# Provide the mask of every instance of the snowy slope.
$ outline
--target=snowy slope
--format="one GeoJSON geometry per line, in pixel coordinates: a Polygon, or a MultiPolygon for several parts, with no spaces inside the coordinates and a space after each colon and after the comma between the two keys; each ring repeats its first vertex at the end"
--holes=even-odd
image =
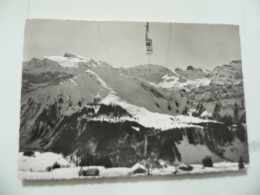
{"type": "Polygon", "coordinates": [[[116,93],[111,91],[101,102],[105,104],[110,104],[112,103],[117,104],[121,106],[125,109],[131,114],[136,117],[138,122],[144,126],[147,127],[165,130],[173,128],[180,128],[193,127],[202,128],[199,126],[193,124],[199,123],[216,122],[211,120],[206,120],[190,116],[182,116],[184,115],[177,116],[173,116],[165,114],[151,112],[144,108],[140,107],[130,104],[123,100],[118,97],[116,93]]]}
{"type": "Polygon", "coordinates": [[[68,68],[78,68],[79,61],[80,62],[86,62],[86,60],[77,58],[72,58],[57,56],[51,56],[49,57],[43,57],[43,59],[45,59],[49,60],[53,62],[56,62],[63,67],[68,68]]]}
{"type": "Polygon", "coordinates": [[[219,162],[224,160],[209,150],[209,148],[205,145],[200,144],[196,145],[189,144],[187,136],[185,136],[183,140],[178,144],[177,145],[178,149],[181,154],[182,158],[182,161],[188,163],[201,163],[202,159],[206,157],[204,156],[209,156],[212,158],[213,162],[219,162]]]}
{"type": "Polygon", "coordinates": [[[207,78],[201,78],[192,80],[180,81],[180,77],[177,77],[173,76],[169,77],[168,75],[165,75],[162,77],[163,81],[159,83],[158,82],[158,86],[162,87],[163,88],[169,88],[186,89],[191,90],[191,89],[200,87],[201,86],[206,86],[210,84],[211,83],[211,79],[207,78]]]}
{"type": "MultiPolygon", "coordinates": [[[[176,160],[179,151],[184,162],[200,162],[205,155],[212,156],[214,161],[218,161],[221,150],[227,148],[225,155],[234,158],[242,152],[246,153],[246,148],[240,140],[234,141],[234,145],[227,145],[232,142],[228,140],[222,140],[222,136],[228,128],[223,124],[214,120],[202,119],[198,117],[210,118],[214,117],[215,103],[208,101],[202,106],[197,102],[206,96],[216,98],[223,93],[215,89],[224,90],[230,93],[231,89],[227,90],[225,84],[221,86],[212,83],[213,75],[220,75],[219,68],[216,74],[206,73],[199,69],[190,68],[184,72],[175,73],[160,66],[149,65],[127,69],[117,69],[104,62],[91,60],[67,52],[63,57],[55,56],[33,59],[23,66],[23,90],[21,104],[20,151],[28,149],[50,150],[67,154],[76,153],[80,155],[89,153],[94,156],[99,153],[108,155],[116,163],[116,155],[133,155],[132,159],[148,156],[153,148],[157,156],[161,154],[157,150],[163,151],[166,159],[176,160]],[[186,115],[192,109],[199,111],[196,117],[186,115]],[[153,137],[158,145],[149,142],[148,135],[153,137]],[[181,114],[186,110],[186,114],[181,114]],[[213,139],[208,140],[208,136],[213,139]],[[234,148],[239,148],[234,152],[234,148]]],[[[128,165],[134,163],[121,161],[121,165],[128,165]]],[[[228,108],[231,103],[223,104],[222,107],[228,108]]],[[[228,66],[228,70],[238,63],[233,62],[232,66],[228,66]]],[[[236,139],[236,134],[231,134],[232,139],[236,139]]],[[[219,113],[224,112],[221,107],[219,113]]],[[[230,109],[229,114],[234,110],[230,109]]],[[[41,168],[33,167],[40,170],[41,168]]]]}
{"type": "Polygon", "coordinates": [[[126,76],[122,75],[118,70],[106,65],[101,65],[92,70],[97,74],[98,74],[101,79],[117,93],[119,97],[131,104],[141,107],[143,107],[152,112],[156,112],[165,114],[176,115],[179,113],[181,113],[184,108],[185,103],[186,99],[181,97],[179,92],[172,93],[160,87],[159,88],[153,85],[149,84],[149,82],[126,76]],[[177,108],[176,102],[179,104],[177,108]]]}
{"type": "Polygon", "coordinates": [[[150,64],[146,64],[148,65],[140,65],[135,67],[125,68],[120,68],[118,71],[124,75],[126,76],[133,77],[138,79],[147,81],[153,83],[157,84],[162,81],[163,74],[164,75],[175,76],[177,75],[167,68],[163,66],[156,65],[150,64]]]}
{"type": "Polygon", "coordinates": [[[52,166],[57,162],[62,167],[66,167],[70,166],[70,164],[61,154],[57,154],[50,152],[43,153],[37,152],[35,153],[35,157],[24,156],[23,153],[20,152],[18,157],[18,170],[23,171],[40,171],[45,172],[47,167],[51,167],[52,166]]]}

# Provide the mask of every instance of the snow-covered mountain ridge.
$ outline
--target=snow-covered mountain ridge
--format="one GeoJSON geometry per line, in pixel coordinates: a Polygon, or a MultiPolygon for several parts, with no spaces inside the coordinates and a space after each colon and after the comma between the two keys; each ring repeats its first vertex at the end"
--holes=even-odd
{"type": "MultiPolygon", "coordinates": [[[[150,155],[154,152],[160,158],[172,161],[200,161],[201,155],[196,159],[190,159],[185,153],[185,147],[193,150],[190,144],[201,145],[208,155],[215,155],[217,160],[228,157],[225,153],[225,145],[232,145],[232,141],[239,139],[242,145],[246,143],[243,135],[238,135],[236,130],[245,135],[246,129],[241,126],[237,127],[233,133],[228,131],[228,127],[222,117],[227,113],[233,112],[233,108],[230,109],[230,104],[240,101],[232,91],[241,93],[241,82],[236,81],[241,78],[235,65],[239,65],[238,61],[224,67],[220,66],[211,72],[206,73],[201,70],[190,67],[185,71],[178,71],[174,73],[165,67],[154,65],[145,65],[128,69],[114,68],[105,62],[89,59],[69,53],[62,56],[35,58],[24,64],[21,106],[20,151],[35,149],[42,151],[60,152],[66,155],[73,154],[81,155],[88,153],[92,155],[108,154],[115,163],[117,154],[122,157],[127,154],[133,157],[133,162],[120,162],[131,164],[136,160],[150,155]],[[216,109],[217,96],[211,91],[224,90],[228,87],[229,102],[223,103],[216,109]],[[238,75],[230,80],[229,76],[235,71],[238,75]],[[158,146],[148,140],[157,140],[158,146]],[[226,133],[230,139],[223,138],[226,133]],[[203,90],[204,96],[201,96],[203,90]]],[[[238,105],[236,114],[232,113],[232,120],[238,121],[243,115],[244,108],[238,105]]]]}

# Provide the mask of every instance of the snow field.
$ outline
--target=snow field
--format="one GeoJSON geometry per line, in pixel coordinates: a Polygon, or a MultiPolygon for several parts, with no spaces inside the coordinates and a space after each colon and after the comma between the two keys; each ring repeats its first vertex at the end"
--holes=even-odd
{"type": "MultiPolygon", "coordinates": [[[[61,155],[50,152],[42,153],[36,152],[34,157],[23,156],[23,153],[19,153],[19,160],[18,177],[19,179],[34,180],[60,179],[81,179],[102,178],[125,177],[145,176],[148,172],[147,168],[141,163],[136,163],[132,168],[122,167],[106,168],[102,166],[95,166],[75,167],[67,161],[61,155]],[[80,169],[86,170],[90,168],[99,170],[99,176],[79,176],[80,169]],[[62,167],[50,171],[46,171],[47,166],[52,166],[54,162],[58,162],[62,167]],[[139,168],[146,171],[146,173],[142,173],[134,174],[134,171],[139,168]]],[[[219,163],[214,163],[214,167],[205,167],[201,164],[189,164],[194,168],[190,171],[184,171],[178,168],[185,165],[181,164],[176,166],[171,165],[163,166],[163,168],[150,168],[149,172],[151,176],[152,175],[174,175],[204,173],[208,173],[230,171],[238,171],[238,162],[217,162],[219,163]]],[[[165,163],[164,161],[160,160],[160,162],[165,163]]],[[[244,166],[247,168],[248,165],[244,166]]]]}

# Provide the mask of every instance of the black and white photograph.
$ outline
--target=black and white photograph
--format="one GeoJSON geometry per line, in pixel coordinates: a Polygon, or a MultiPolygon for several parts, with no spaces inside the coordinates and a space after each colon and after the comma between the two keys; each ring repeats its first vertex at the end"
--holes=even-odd
{"type": "Polygon", "coordinates": [[[238,25],[185,23],[113,21],[26,19],[24,35],[21,88],[19,141],[18,168],[18,178],[24,180],[77,179],[82,179],[171,175],[176,178],[180,175],[238,171],[247,169],[249,165],[248,143],[243,79],[241,53],[240,30],[238,25]]]}

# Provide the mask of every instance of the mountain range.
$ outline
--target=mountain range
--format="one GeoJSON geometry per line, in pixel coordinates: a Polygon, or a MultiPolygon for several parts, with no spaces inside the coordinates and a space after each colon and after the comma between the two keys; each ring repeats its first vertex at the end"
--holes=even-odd
{"type": "Polygon", "coordinates": [[[74,155],[82,159],[86,158],[91,159],[101,156],[106,157],[115,166],[131,166],[142,159],[161,159],[174,163],[200,163],[205,156],[211,156],[214,161],[237,161],[241,155],[244,160],[248,161],[246,121],[241,60],[236,60],[216,67],[211,71],[189,66],[184,70],[177,68],[173,71],[163,66],[150,64],[126,68],[115,68],[107,62],[90,59],[70,53],[65,53],[64,56],[55,56],[36,58],[23,63],[21,102],[20,141],[20,151],[34,150],[61,153],[65,156],[74,155]]]}

